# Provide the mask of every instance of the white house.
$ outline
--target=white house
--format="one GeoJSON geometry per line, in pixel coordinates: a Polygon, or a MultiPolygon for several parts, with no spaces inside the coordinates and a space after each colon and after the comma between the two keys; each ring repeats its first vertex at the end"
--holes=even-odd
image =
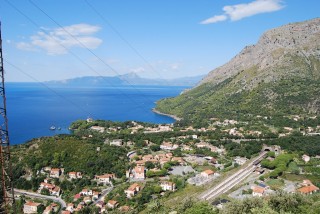
{"type": "Polygon", "coordinates": [[[164,142],[160,145],[160,149],[165,150],[174,150],[178,148],[179,146],[177,144],[173,144],[170,142],[164,142]]]}
{"type": "Polygon", "coordinates": [[[106,130],[105,129],[104,127],[97,126],[93,126],[89,128],[92,130],[97,131],[101,133],[102,133],[106,130]]]}
{"type": "Polygon", "coordinates": [[[80,195],[87,196],[92,196],[93,195],[93,191],[88,189],[83,189],[80,193],[80,195]]]}
{"type": "Polygon", "coordinates": [[[126,191],[125,189],[125,193],[128,199],[129,198],[130,198],[136,195],[141,189],[140,185],[137,183],[132,184],[126,191]]]}
{"type": "Polygon", "coordinates": [[[110,145],[117,146],[123,146],[123,140],[121,139],[115,139],[111,141],[110,144],[110,145]]]}
{"type": "Polygon", "coordinates": [[[77,179],[82,178],[82,173],[80,172],[69,172],[68,175],[70,179],[77,179]]]}
{"type": "Polygon", "coordinates": [[[112,179],[116,178],[115,177],[115,175],[113,174],[106,174],[102,175],[98,175],[94,177],[97,179],[98,183],[109,184],[111,183],[112,179]]]}
{"type": "Polygon", "coordinates": [[[302,158],[307,164],[310,160],[310,156],[309,156],[305,154],[302,156],[302,158]]]}
{"type": "Polygon", "coordinates": [[[234,159],[235,163],[239,164],[237,165],[241,165],[245,164],[248,159],[244,157],[238,157],[240,156],[237,157],[234,159]]]}
{"type": "Polygon", "coordinates": [[[61,174],[61,169],[59,168],[52,168],[50,172],[50,177],[55,178],[59,178],[59,177],[61,174]]]}
{"type": "Polygon", "coordinates": [[[265,188],[257,186],[256,186],[252,188],[252,195],[255,196],[262,197],[265,191],[265,188]]]}
{"type": "Polygon", "coordinates": [[[36,213],[37,213],[38,209],[41,204],[42,203],[37,203],[30,201],[28,203],[27,201],[24,205],[23,212],[27,214],[36,213]]]}
{"type": "Polygon", "coordinates": [[[162,189],[162,190],[167,191],[167,190],[171,191],[175,191],[176,186],[175,183],[167,181],[164,181],[160,183],[160,185],[162,189]]]}
{"type": "Polygon", "coordinates": [[[214,175],[214,171],[210,170],[206,170],[202,172],[201,171],[201,176],[202,176],[206,178],[208,178],[214,175]]]}
{"type": "Polygon", "coordinates": [[[50,191],[50,194],[54,196],[58,196],[59,197],[61,193],[61,191],[60,187],[56,186],[50,191]]]}
{"type": "Polygon", "coordinates": [[[136,166],[133,171],[134,171],[134,178],[139,179],[144,179],[145,177],[145,167],[141,166],[136,166]]]}
{"type": "Polygon", "coordinates": [[[72,214],[74,211],[75,207],[73,203],[68,203],[70,204],[67,204],[66,210],[70,211],[72,214]]]}
{"type": "Polygon", "coordinates": [[[112,209],[116,208],[119,204],[116,200],[109,200],[107,204],[107,208],[108,207],[112,209]]]}

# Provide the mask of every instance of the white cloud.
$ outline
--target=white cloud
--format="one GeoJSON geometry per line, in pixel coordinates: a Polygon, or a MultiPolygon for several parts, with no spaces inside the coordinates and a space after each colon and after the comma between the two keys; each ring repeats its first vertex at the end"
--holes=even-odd
{"type": "Polygon", "coordinates": [[[70,48],[76,47],[94,49],[98,47],[102,42],[102,40],[91,35],[95,33],[101,29],[100,27],[86,24],[77,24],[75,25],[68,26],[61,28],[57,28],[50,31],[49,30],[45,30],[48,34],[41,31],[34,35],[30,37],[30,43],[23,42],[17,43],[17,48],[24,50],[28,50],[39,48],[44,50],[50,55],[66,54],[70,48]]]}
{"type": "Polygon", "coordinates": [[[93,34],[97,32],[101,29],[99,26],[95,26],[86,24],[77,24],[69,26],[68,26],[61,28],[56,29],[55,32],[56,35],[67,36],[70,34],[74,36],[89,35],[93,34]]]}
{"type": "Polygon", "coordinates": [[[240,20],[246,17],[248,17],[259,14],[264,13],[272,12],[280,10],[284,8],[283,1],[281,0],[255,0],[255,1],[248,3],[234,5],[224,6],[223,8],[224,14],[222,15],[217,15],[207,19],[201,22],[201,24],[209,24],[227,20],[229,17],[231,21],[235,21],[240,20]]]}
{"type": "Polygon", "coordinates": [[[202,24],[209,24],[218,22],[226,20],[228,17],[225,15],[216,15],[212,17],[205,20],[200,23],[202,24]]]}
{"type": "Polygon", "coordinates": [[[176,70],[180,68],[181,66],[181,64],[179,63],[175,63],[173,64],[169,67],[173,70],[176,70]]]}
{"type": "Polygon", "coordinates": [[[23,42],[19,42],[21,43],[17,43],[16,46],[18,49],[28,51],[34,51],[36,50],[31,44],[23,42]]]}
{"type": "Polygon", "coordinates": [[[143,67],[139,67],[131,69],[131,72],[136,73],[141,73],[145,71],[145,68],[143,67]]]}

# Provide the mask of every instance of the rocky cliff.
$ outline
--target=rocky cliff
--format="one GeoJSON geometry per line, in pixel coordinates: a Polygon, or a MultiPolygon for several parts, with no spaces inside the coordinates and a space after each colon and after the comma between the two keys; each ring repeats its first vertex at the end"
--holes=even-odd
{"type": "Polygon", "coordinates": [[[248,86],[257,84],[257,80],[263,80],[267,82],[273,81],[282,77],[289,75],[306,76],[310,73],[300,72],[301,67],[293,63],[295,57],[300,58],[301,63],[305,63],[310,66],[317,66],[313,69],[319,70],[320,68],[318,63],[313,64],[314,61],[319,61],[320,57],[320,18],[315,19],[303,22],[290,24],[277,28],[268,31],[263,34],[256,45],[247,46],[237,55],[226,64],[212,71],[201,81],[199,85],[209,82],[215,84],[219,83],[230,77],[235,75],[242,71],[255,67],[256,70],[254,80],[248,86]],[[291,69],[284,69],[289,67],[291,69]]]}
{"type": "Polygon", "coordinates": [[[320,114],[320,18],[303,22],[290,24],[267,31],[262,35],[257,44],[245,47],[241,52],[224,65],[212,71],[204,78],[200,82],[196,87],[175,98],[165,99],[158,102],[157,110],[182,117],[189,121],[202,121],[207,120],[212,117],[233,117],[241,115],[263,114],[267,116],[280,116],[296,114],[320,114]]]}

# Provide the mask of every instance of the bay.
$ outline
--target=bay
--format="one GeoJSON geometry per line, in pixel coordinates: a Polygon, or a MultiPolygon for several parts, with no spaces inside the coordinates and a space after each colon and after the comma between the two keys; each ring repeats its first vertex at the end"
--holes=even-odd
{"type": "Polygon", "coordinates": [[[132,86],[110,87],[98,87],[100,88],[88,87],[71,88],[65,87],[49,87],[45,85],[37,83],[6,83],[7,110],[10,141],[11,145],[23,143],[34,138],[59,134],[69,133],[68,127],[73,121],[81,119],[83,120],[88,118],[117,121],[138,121],[156,123],[160,124],[165,123],[173,123],[175,120],[167,116],[157,114],[151,111],[155,106],[156,101],[163,98],[175,96],[188,87],[178,86],[132,86]],[[60,130],[50,130],[50,126],[60,127],[60,130]]]}

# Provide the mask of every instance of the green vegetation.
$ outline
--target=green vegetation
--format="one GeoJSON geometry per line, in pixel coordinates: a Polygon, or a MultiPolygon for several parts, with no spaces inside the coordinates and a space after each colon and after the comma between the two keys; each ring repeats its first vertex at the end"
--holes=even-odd
{"type": "MultiPolygon", "coordinates": [[[[180,145],[187,145],[193,149],[192,151],[183,151],[179,149],[172,151],[173,156],[181,157],[187,154],[197,154],[201,156],[211,156],[216,158],[220,164],[224,165],[225,169],[219,172],[224,176],[237,167],[232,165],[232,161],[235,156],[251,158],[260,152],[263,144],[272,145],[277,145],[289,152],[276,156],[274,152],[268,152],[268,157],[276,157],[274,161],[263,161],[261,165],[274,170],[263,177],[280,178],[266,181],[273,189],[281,189],[283,183],[281,179],[295,175],[301,170],[311,174],[300,175],[299,180],[309,178],[315,185],[319,186],[318,169],[316,160],[312,160],[309,165],[298,159],[304,154],[316,155],[320,151],[319,136],[307,136],[297,133],[281,138],[274,138],[242,140],[223,131],[218,126],[216,130],[197,131],[183,131],[184,127],[174,127],[173,131],[154,133],[144,133],[144,129],[139,130],[135,133],[131,134],[132,122],[118,123],[97,121],[99,122],[76,121],[76,129],[72,135],[62,135],[37,139],[31,142],[13,147],[12,154],[15,183],[16,188],[36,191],[47,175],[42,175],[41,171],[45,166],[64,168],[64,174],[58,179],[53,179],[53,183],[61,188],[63,192],[62,198],[67,202],[72,202],[75,195],[85,188],[89,188],[95,191],[100,191],[104,188],[92,179],[94,175],[108,173],[115,173],[118,179],[114,180],[115,187],[105,200],[113,199],[118,201],[120,205],[128,205],[136,211],[144,213],[155,213],[165,210],[159,205],[167,207],[166,211],[178,210],[178,213],[217,213],[221,212],[206,203],[186,202],[187,197],[198,197],[199,193],[204,191],[203,187],[197,187],[186,184],[187,178],[193,175],[181,176],[170,176],[170,180],[176,184],[177,192],[162,192],[158,177],[168,175],[168,170],[173,166],[180,164],[176,161],[166,162],[162,167],[157,163],[147,161],[144,166],[148,169],[158,168],[161,170],[150,170],[146,172],[147,181],[141,184],[143,188],[136,196],[131,199],[126,198],[124,191],[129,186],[124,175],[127,168],[135,166],[134,162],[130,162],[126,155],[130,151],[136,151],[136,155],[159,154],[160,144],[165,141],[180,145]],[[80,171],[84,175],[82,179],[68,180],[66,174],[71,171],[80,171]],[[114,139],[121,139],[125,142],[131,141],[132,143],[119,146],[110,146],[109,142],[114,139]],[[109,131],[101,132],[95,131],[90,129],[94,124],[105,128],[109,131]],[[212,152],[211,146],[221,149],[225,149],[226,153],[212,152]],[[197,142],[206,142],[207,148],[197,148],[197,142]],[[175,206],[182,201],[183,207],[175,206]],[[196,140],[191,135],[197,135],[196,140]]],[[[205,161],[203,165],[193,164],[194,168],[199,172],[207,169],[218,170],[205,161]]],[[[95,208],[84,208],[81,213],[93,213],[95,208]]],[[[260,204],[263,209],[274,211],[268,204],[260,204]]],[[[252,213],[258,213],[258,207],[252,207],[252,213]]],[[[41,194],[48,195],[48,191],[42,190],[41,194]]],[[[235,125],[239,130],[241,125],[235,125]]],[[[142,157],[136,156],[137,161],[142,157]]],[[[150,127],[144,123],[144,127],[150,127]]],[[[250,123],[245,125],[251,127],[250,123]]]]}
{"type": "MultiPolygon", "coordinates": [[[[218,84],[205,83],[175,98],[168,98],[158,101],[156,109],[162,112],[176,115],[184,119],[178,124],[191,124],[195,126],[207,126],[210,118],[233,119],[247,121],[249,116],[261,115],[269,118],[265,123],[278,127],[282,127],[290,125],[298,126],[305,126],[312,121],[308,120],[298,121],[293,121],[282,116],[291,115],[303,115],[318,114],[320,109],[317,103],[317,99],[320,92],[320,82],[319,75],[311,76],[299,74],[291,74],[284,78],[279,78],[271,82],[266,82],[262,81],[254,87],[248,87],[251,81],[256,81],[254,77],[250,77],[256,68],[251,68],[241,72],[234,76],[225,80],[218,84]],[[246,86],[239,84],[244,77],[248,81],[246,86]]],[[[313,73],[318,75],[320,71],[315,67],[313,73]]],[[[279,68],[279,72],[285,72],[286,68],[279,68]]],[[[319,118],[313,122],[319,124],[319,118]]],[[[308,67],[305,63],[303,66],[308,67]]],[[[292,69],[297,67],[291,66],[292,69]]]]}
{"type": "Polygon", "coordinates": [[[281,148],[290,152],[305,153],[312,156],[317,156],[315,155],[320,154],[320,146],[319,142],[320,140],[320,136],[308,136],[296,135],[292,135],[290,136],[277,139],[269,140],[264,141],[265,144],[272,145],[277,145],[281,146],[281,148]]]}
{"type": "MultiPolygon", "coordinates": [[[[117,177],[122,177],[125,173],[127,163],[126,150],[122,148],[90,142],[90,139],[83,139],[72,136],[61,135],[63,136],[43,138],[40,141],[33,144],[23,144],[16,147],[12,152],[15,159],[19,158],[15,155],[19,155],[20,160],[14,161],[17,170],[22,166],[30,170],[34,173],[46,166],[64,168],[66,172],[75,171],[86,172],[86,175],[91,176],[91,177],[96,174],[109,173],[116,173],[117,177]],[[97,151],[97,147],[101,147],[100,151],[97,151]]],[[[20,175],[24,172],[20,171],[20,175]]]]}
{"type": "MultiPolygon", "coordinates": [[[[15,188],[37,191],[40,184],[46,177],[46,175],[38,174],[43,167],[51,166],[50,167],[64,168],[66,175],[68,172],[75,171],[81,172],[84,174],[84,178],[70,182],[66,178],[62,180],[54,179],[55,184],[60,186],[64,194],[64,198],[68,201],[72,201],[73,195],[81,191],[82,188],[90,186],[97,186],[96,182],[91,179],[96,175],[108,173],[115,173],[118,178],[124,177],[126,170],[129,166],[126,155],[127,151],[125,148],[111,146],[98,143],[91,139],[84,139],[73,136],[62,135],[60,136],[42,138],[29,143],[15,146],[12,150],[14,184],[15,188]],[[97,147],[101,147],[98,152],[97,147]]],[[[48,195],[49,193],[45,190],[43,190],[43,194],[48,195]]]]}
{"type": "Polygon", "coordinates": [[[157,214],[164,213],[168,213],[171,211],[176,211],[180,214],[208,214],[245,214],[286,214],[284,213],[299,214],[303,213],[310,214],[316,214],[320,212],[320,204],[319,202],[320,198],[319,194],[314,195],[306,196],[299,194],[290,194],[279,192],[278,193],[267,198],[248,198],[241,200],[236,200],[226,204],[222,210],[217,209],[205,202],[196,202],[190,199],[181,202],[173,207],[168,207],[160,200],[156,200],[149,204],[147,208],[145,213],[153,213],[157,214]]]}
{"type": "Polygon", "coordinates": [[[295,155],[289,154],[281,154],[274,159],[276,160],[271,161],[267,160],[263,160],[261,163],[261,166],[269,169],[273,169],[273,171],[269,173],[269,177],[272,178],[276,178],[281,175],[282,175],[284,171],[286,171],[287,168],[290,162],[293,160],[294,156],[295,155]]]}
{"type": "Polygon", "coordinates": [[[271,179],[266,182],[270,187],[272,190],[281,190],[281,187],[285,186],[284,185],[284,181],[281,179],[271,179]]]}

